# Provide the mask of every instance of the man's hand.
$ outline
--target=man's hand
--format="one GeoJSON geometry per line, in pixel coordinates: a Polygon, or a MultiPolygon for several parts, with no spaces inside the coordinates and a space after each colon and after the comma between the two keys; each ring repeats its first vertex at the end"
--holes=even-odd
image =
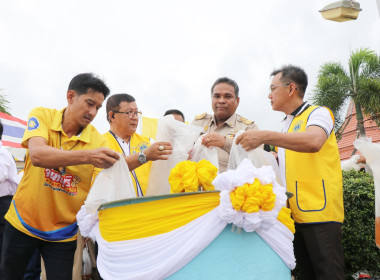
{"type": "Polygon", "coordinates": [[[75,165],[90,164],[101,169],[111,167],[119,158],[118,154],[110,149],[103,147],[91,150],[64,150],[47,145],[47,139],[37,136],[36,137],[32,137],[28,140],[29,154],[33,165],[44,168],[55,168],[65,166],[71,166],[75,165]]]}
{"type": "Polygon", "coordinates": [[[237,146],[239,144],[247,151],[253,150],[263,144],[264,136],[264,131],[260,130],[247,130],[247,131],[237,137],[236,142],[237,146]]]}
{"type": "Polygon", "coordinates": [[[144,149],[144,154],[145,154],[148,161],[164,160],[168,159],[170,154],[172,154],[172,147],[170,143],[171,142],[155,142],[149,147],[145,150],[144,149]]]}
{"type": "Polygon", "coordinates": [[[226,139],[224,136],[214,132],[213,132],[206,134],[202,139],[202,140],[201,144],[207,147],[208,148],[213,146],[221,148],[223,148],[224,145],[226,141],[226,139]]]}
{"type": "Polygon", "coordinates": [[[358,160],[357,161],[358,164],[366,164],[366,159],[363,155],[359,153],[359,157],[360,156],[358,160]]]}
{"type": "Polygon", "coordinates": [[[324,130],[324,129],[318,126],[308,126],[305,131],[294,133],[283,133],[265,130],[249,130],[240,135],[236,140],[236,144],[240,144],[247,151],[254,149],[263,144],[273,145],[298,152],[309,153],[314,153],[319,151],[322,147],[327,139],[327,135],[324,130]]]}
{"type": "Polygon", "coordinates": [[[100,148],[95,149],[91,150],[88,150],[90,154],[89,157],[89,162],[96,167],[104,169],[108,168],[114,165],[119,158],[119,155],[114,151],[108,148],[102,147],[100,148]]]}
{"type": "Polygon", "coordinates": [[[269,152],[274,156],[274,157],[278,162],[278,153],[274,151],[269,152]]]}

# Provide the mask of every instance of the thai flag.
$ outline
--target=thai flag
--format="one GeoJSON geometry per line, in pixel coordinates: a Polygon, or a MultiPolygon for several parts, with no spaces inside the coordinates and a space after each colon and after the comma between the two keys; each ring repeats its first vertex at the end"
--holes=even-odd
{"type": "Polygon", "coordinates": [[[4,113],[0,112],[0,118],[4,128],[2,138],[2,145],[14,148],[22,148],[21,144],[24,132],[26,128],[27,124],[27,122],[23,120],[17,118],[4,113]]]}

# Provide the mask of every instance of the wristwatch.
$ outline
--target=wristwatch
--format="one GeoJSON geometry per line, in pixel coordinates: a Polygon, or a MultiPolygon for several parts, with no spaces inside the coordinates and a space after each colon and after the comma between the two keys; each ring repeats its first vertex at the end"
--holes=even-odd
{"type": "Polygon", "coordinates": [[[140,152],[138,156],[138,161],[142,164],[146,163],[147,159],[146,160],[146,155],[142,152],[140,152]]]}

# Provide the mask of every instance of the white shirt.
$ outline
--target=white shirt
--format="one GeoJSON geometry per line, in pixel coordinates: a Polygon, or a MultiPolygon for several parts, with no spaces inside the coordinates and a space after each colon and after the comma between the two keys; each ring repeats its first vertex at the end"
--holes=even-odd
{"type": "MultiPolygon", "coordinates": [[[[121,138],[115,135],[116,137],[116,139],[121,147],[123,151],[125,156],[130,156],[130,141],[126,142],[121,138]]],[[[153,144],[155,141],[151,138],[149,138],[150,144],[153,144]]]]}
{"type": "Polygon", "coordinates": [[[11,195],[14,195],[16,191],[18,184],[17,168],[15,162],[15,161],[9,151],[5,149],[2,145],[1,139],[0,141],[0,197],[11,195]]]}
{"type": "MultiPolygon", "coordinates": [[[[326,133],[327,137],[329,137],[334,127],[334,122],[327,108],[323,107],[318,107],[311,113],[307,121],[306,127],[313,126],[318,126],[322,128],[326,133]]],[[[278,146],[278,156],[281,179],[286,188],[286,180],[285,157],[285,149],[278,146]]],[[[283,121],[283,126],[282,133],[287,133],[288,130],[294,118],[303,112],[308,105],[306,101],[296,115],[291,114],[286,116],[286,117],[283,121]]]]}
{"type": "Polygon", "coordinates": [[[125,156],[130,156],[130,141],[126,142],[121,138],[117,136],[116,135],[116,140],[117,140],[124,153],[125,156]]]}

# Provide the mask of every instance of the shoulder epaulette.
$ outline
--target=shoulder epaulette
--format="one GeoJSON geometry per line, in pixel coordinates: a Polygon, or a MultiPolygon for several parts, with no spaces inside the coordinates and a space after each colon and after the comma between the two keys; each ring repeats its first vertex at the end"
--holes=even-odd
{"type": "Polygon", "coordinates": [[[198,115],[197,114],[195,118],[196,120],[200,120],[204,118],[205,118],[206,114],[207,115],[206,111],[205,113],[198,115]]]}
{"type": "Polygon", "coordinates": [[[249,125],[253,123],[253,121],[247,119],[241,116],[239,116],[241,121],[242,122],[247,125],[249,125]]]}

